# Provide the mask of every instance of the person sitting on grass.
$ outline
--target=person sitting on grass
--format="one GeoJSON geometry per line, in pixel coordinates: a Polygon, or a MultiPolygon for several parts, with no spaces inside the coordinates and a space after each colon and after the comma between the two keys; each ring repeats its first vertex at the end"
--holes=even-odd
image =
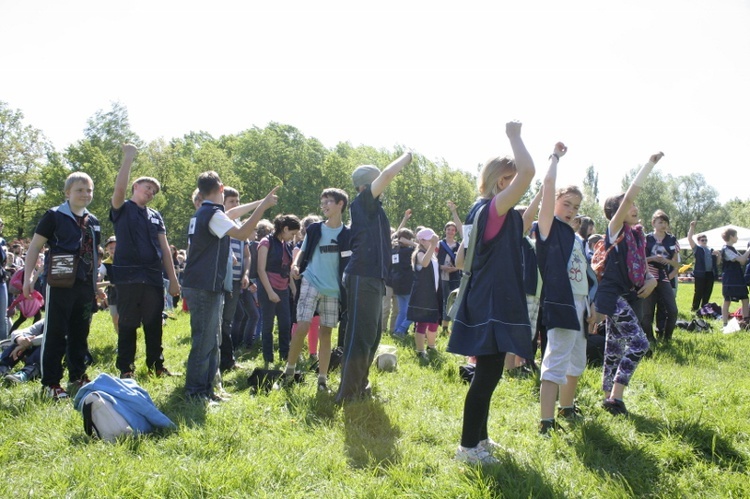
{"type": "Polygon", "coordinates": [[[0,355],[0,376],[4,377],[7,383],[12,384],[23,383],[38,378],[41,374],[41,346],[43,338],[44,320],[39,320],[30,327],[18,330],[11,334],[9,346],[0,355]],[[16,373],[11,373],[12,370],[22,359],[26,365],[16,373]]]}

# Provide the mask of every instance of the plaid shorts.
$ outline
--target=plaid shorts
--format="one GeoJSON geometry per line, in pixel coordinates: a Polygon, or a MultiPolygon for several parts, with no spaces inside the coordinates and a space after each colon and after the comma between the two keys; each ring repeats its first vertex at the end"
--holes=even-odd
{"type": "Polygon", "coordinates": [[[339,318],[339,298],[328,296],[322,294],[303,276],[301,280],[301,286],[300,293],[297,305],[297,322],[310,322],[317,310],[320,317],[320,325],[333,328],[338,324],[339,318]]]}

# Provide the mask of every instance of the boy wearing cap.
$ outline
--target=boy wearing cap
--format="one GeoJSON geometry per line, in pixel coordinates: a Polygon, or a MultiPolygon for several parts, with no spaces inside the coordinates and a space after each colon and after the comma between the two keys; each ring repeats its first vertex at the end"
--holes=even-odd
{"type": "Polygon", "coordinates": [[[368,379],[369,369],[379,345],[382,329],[382,301],[385,290],[385,281],[390,263],[390,224],[378,198],[397,174],[412,161],[412,153],[405,153],[381,171],[376,166],[368,165],[360,166],[353,171],[352,179],[358,194],[350,206],[351,226],[350,232],[352,254],[344,273],[348,317],[342,362],[341,382],[336,398],[337,403],[355,399],[369,392],[368,379]]]}
{"type": "Polygon", "coordinates": [[[118,352],[116,364],[122,378],[133,378],[135,368],[136,330],[142,323],[146,345],[146,364],[150,372],[159,376],[172,375],[163,365],[162,344],[162,316],[164,305],[164,292],[162,271],[166,271],[169,281],[169,293],[173,296],[179,295],[180,291],[163,220],[159,212],[146,206],[161,189],[157,179],[149,177],[138,177],[131,185],[131,199],[125,199],[132,164],[137,151],[134,145],[126,143],[123,147],[123,159],[116,181],[111,201],[110,219],[114,225],[116,239],[120,244],[120,250],[116,252],[113,262],[111,281],[117,286],[119,319],[118,328],[118,352]]]}

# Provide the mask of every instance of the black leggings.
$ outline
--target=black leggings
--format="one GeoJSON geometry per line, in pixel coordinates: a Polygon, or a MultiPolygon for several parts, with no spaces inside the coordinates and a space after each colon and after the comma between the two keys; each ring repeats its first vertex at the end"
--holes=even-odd
{"type": "Polygon", "coordinates": [[[501,378],[504,366],[505,352],[489,355],[477,356],[474,376],[470,385],[465,401],[461,445],[466,448],[476,447],[480,441],[488,438],[487,425],[489,411],[492,394],[501,378]]]}

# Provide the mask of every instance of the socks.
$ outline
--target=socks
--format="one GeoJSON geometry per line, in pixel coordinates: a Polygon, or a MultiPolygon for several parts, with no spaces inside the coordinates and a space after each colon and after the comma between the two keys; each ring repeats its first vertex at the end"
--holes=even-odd
{"type": "Polygon", "coordinates": [[[289,376],[293,376],[295,372],[296,366],[296,364],[291,364],[287,363],[285,371],[285,375],[289,376]]]}

